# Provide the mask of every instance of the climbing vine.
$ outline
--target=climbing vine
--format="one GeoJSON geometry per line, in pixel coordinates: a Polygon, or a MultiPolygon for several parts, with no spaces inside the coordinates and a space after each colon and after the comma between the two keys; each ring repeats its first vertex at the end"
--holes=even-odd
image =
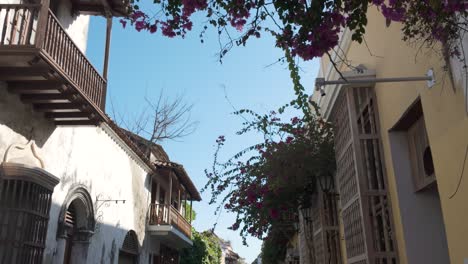
{"type": "Polygon", "coordinates": [[[212,167],[205,171],[208,180],[204,189],[211,192],[211,204],[220,202],[224,209],[236,214],[236,220],[230,228],[239,231],[244,240],[248,234],[262,239],[268,234],[273,225],[289,221],[296,221],[298,207],[309,207],[310,197],[316,190],[319,179],[333,176],[335,168],[332,127],[320,117],[316,104],[309,101],[300,82],[297,69],[290,54],[286,53],[296,93],[296,98],[276,111],[260,114],[248,109],[243,109],[235,112],[235,116],[242,116],[244,121],[237,135],[257,134],[261,135],[262,141],[245,148],[226,160],[220,160],[219,155],[226,142],[226,136],[220,136],[216,141],[217,146],[212,167]],[[301,110],[301,115],[291,118],[284,118],[285,111],[291,107],[301,110]]]}
{"type": "Polygon", "coordinates": [[[198,232],[194,229],[192,229],[192,237],[193,245],[190,247],[183,250],[181,254],[180,261],[181,264],[221,264],[221,248],[219,243],[216,237],[214,237],[212,233],[208,231],[202,232],[198,232]]]}

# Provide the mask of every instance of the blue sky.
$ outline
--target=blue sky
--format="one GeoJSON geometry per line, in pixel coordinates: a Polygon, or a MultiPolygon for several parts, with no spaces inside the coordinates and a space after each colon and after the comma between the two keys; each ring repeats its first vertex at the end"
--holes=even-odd
{"type": "MultiPolygon", "coordinates": [[[[107,110],[110,114],[110,97],[117,112],[129,115],[140,112],[145,103],[144,97],[157,98],[163,88],[165,95],[171,98],[182,95],[188,103],[193,103],[192,119],[199,122],[197,130],[192,134],[178,142],[172,141],[162,142],[172,161],[182,163],[197,187],[201,189],[206,181],[203,170],[211,166],[215,146],[215,139],[220,135],[225,135],[227,139],[225,154],[233,153],[255,142],[256,137],[238,137],[234,135],[243,121],[231,114],[233,110],[225,98],[225,91],[235,108],[249,108],[259,112],[263,112],[275,109],[294,98],[292,83],[286,65],[277,64],[266,67],[282,56],[282,51],[274,47],[274,41],[270,36],[251,40],[246,47],[236,47],[228,53],[221,65],[217,59],[216,53],[220,50],[215,30],[208,31],[203,45],[198,37],[202,26],[195,26],[192,32],[184,39],[177,38],[169,39],[158,34],[151,35],[145,32],[137,32],[131,28],[123,29],[115,19],[113,27],[108,79],[107,110]]],[[[214,215],[215,206],[208,205],[210,193],[202,193],[203,202],[193,204],[198,216],[193,226],[200,231],[211,229],[218,218],[218,224],[215,231],[219,236],[232,242],[234,250],[251,263],[260,252],[261,241],[254,238],[248,238],[248,247],[242,245],[242,241],[238,233],[227,229],[234,222],[235,216],[224,211],[219,218],[214,215]]],[[[101,70],[104,52],[105,26],[104,19],[93,17],[91,21],[87,54],[97,69],[101,70]]],[[[310,94],[318,69],[317,61],[301,63],[302,73],[302,83],[310,94]]]]}

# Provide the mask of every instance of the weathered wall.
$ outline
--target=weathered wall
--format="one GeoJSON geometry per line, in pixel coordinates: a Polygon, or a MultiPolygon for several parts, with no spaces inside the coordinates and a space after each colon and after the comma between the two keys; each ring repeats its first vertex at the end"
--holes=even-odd
{"type": "MultiPolygon", "coordinates": [[[[100,260],[104,263],[116,263],[119,250],[128,230],[134,230],[137,234],[140,245],[144,244],[140,258],[143,264],[147,262],[149,244],[145,235],[145,222],[150,196],[150,180],[147,171],[134,160],[100,127],[56,127],[39,113],[33,111],[30,105],[25,105],[19,100],[18,96],[7,93],[6,84],[0,81],[0,160],[2,160],[6,150],[12,143],[26,143],[30,139],[34,140],[40,149],[39,156],[44,160],[45,170],[60,178],[60,183],[56,186],[52,197],[53,202],[50,214],[45,255],[46,263],[62,263],[63,253],[63,240],[57,238],[57,227],[60,210],[70,189],[78,185],[84,185],[91,195],[97,221],[97,233],[92,236],[88,251],[88,263],[96,263],[100,260]],[[96,202],[96,198],[103,199],[125,199],[125,203],[108,203],[96,202]]],[[[74,263],[85,263],[84,259],[74,263]]]]}
{"type": "MultiPolygon", "coordinates": [[[[384,156],[393,213],[400,263],[411,263],[407,255],[414,254],[442,254],[444,241],[439,239],[431,244],[435,251],[426,247],[417,252],[410,252],[405,237],[418,235],[411,230],[423,222],[415,222],[411,225],[403,227],[402,217],[409,213],[400,205],[406,201],[398,199],[404,188],[398,188],[394,166],[389,130],[399,119],[417,98],[421,98],[429,141],[431,146],[441,204],[443,219],[447,239],[450,263],[463,263],[464,258],[468,258],[468,245],[465,240],[468,235],[468,190],[468,182],[460,176],[463,168],[465,152],[468,145],[468,119],[465,109],[465,95],[463,90],[459,87],[455,89],[451,86],[450,75],[443,69],[444,61],[440,55],[423,48],[419,51],[419,45],[411,46],[401,40],[401,25],[393,22],[388,29],[385,25],[385,19],[375,8],[371,8],[368,13],[368,24],[365,37],[368,47],[353,42],[348,49],[344,49],[347,54],[347,58],[353,65],[364,64],[368,69],[375,70],[377,77],[396,77],[421,76],[425,74],[430,67],[434,69],[437,82],[435,86],[429,89],[425,82],[413,82],[383,83],[374,85],[376,91],[384,156]],[[457,189],[459,182],[458,192],[451,198],[457,189]]],[[[327,96],[332,96],[333,85],[327,89],[327,96]]],[[[431,225],[427,225],[427,232],[432,232],[431,225]]],[[[333,74],[330,79],[338,79],[337,74],[333,74]]],[[[346,67],[342,66],[342,71],[350,71],[346,67]]],[[[323,98],[321,102],[328,102],[323,98]]]]}

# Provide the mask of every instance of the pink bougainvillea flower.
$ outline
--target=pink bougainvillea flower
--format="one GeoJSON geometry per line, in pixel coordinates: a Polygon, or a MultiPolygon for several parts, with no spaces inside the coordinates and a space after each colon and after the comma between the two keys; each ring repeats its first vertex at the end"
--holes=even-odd
{"type": "Polygon", "coordinates": [[[274,208],[270,208],[269,212],[270,216],[274,219],[278,219],[279,217],[279,212],[278,210],[274,208]]]}
{"type": "Polygon", "coordinates": [[[123,28],[125,28],[127,23],[127,21],[123,19],[120,19],[119,21],[122,25],[123,28]]]}
{"type": "Polygon", "coordinates": [[[293,117],[291,120],[291,124],[294,125],[298,124],[300,120],[298,117],[293,117]]]}
{"type": "Polygon", "coordinates": [[[135,24],[135,28],[139,33],[143,28],[144,30],[147,26],[147,25],[145,21],[136,21],[135,24]]]}
{"type": "Polygon", "coordinates": [[[237,230],[239,227],[239,223],[237,222],[233,224],[230,228],[230,229],[235,230],[237,230]]]}
{"type": "Polygon", "coordinates": [[[157,30],[157,24],[156,23],[152,25],[149,27],[150,34],[151,33],[155,33],[157,30]]]}

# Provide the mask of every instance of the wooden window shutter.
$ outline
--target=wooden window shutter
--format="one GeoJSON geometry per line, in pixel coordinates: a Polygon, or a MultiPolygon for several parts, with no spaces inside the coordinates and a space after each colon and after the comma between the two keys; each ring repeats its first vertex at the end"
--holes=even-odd
{"type": "Polygon", "coordinates": [[[337,197],[335,192],[328,192],[326,193],[319,190],[317,195],[314,197],[312,207],[313,245],[314,245],[315,261],[316,264],[341,264],[340,238],[339,233],[339,223],[337,213],[337,197]]]}
{"type": "Polygon", "coordinates": [[[344,88],[337,99],[332,112],[331,119],[335,126],[335,146],[337,166],[336,180],[341,202],[342,216],[348,264],[378,264],[383,263],[394,264],[398,263],[393,228],[390,202],[387,192],[387,182],[381,145],[378,116],[374,88],[363,87],[365,88],[344,88]]]}
{"type": "Polygon", "coordinates": [[[129,231],[128,231],[124,240],[121,250],[125,252],[130,254],[137,255],[139,254],[139,244],[136,233],[132,230],[131,230],[129,231]]]}
{"type": "Polygon", "coordinates": [[[436,181],[433,162],[427,134],[425,125],[424,116],[422,116],[407,130],[409,149],[412,167],[413,179],[414,177],[415,190],[418,191],[425,188],[432,184],[436,181]]]}

